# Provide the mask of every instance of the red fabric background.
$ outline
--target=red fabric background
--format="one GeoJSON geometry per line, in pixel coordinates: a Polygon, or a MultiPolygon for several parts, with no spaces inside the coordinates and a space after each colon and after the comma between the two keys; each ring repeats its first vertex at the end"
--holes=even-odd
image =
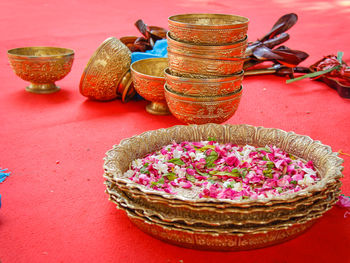
{"type": "MultiPolygon", "coordinates": [[[[81,74],[90,57],[103,40],[110,36],[118,37],[139,34],[133,24],[139,17],[150,25],[167,26],[167,17],[174,14],[200,12],[241,14],[250,18],[249,39],[254,40],[266,33],[280,16],[291,11],[299,14],[299,22],[290,30],[291,38],[287,43],[289,47],[306,51],[311,55],[302,65],[310,65],[325,55],[345,51],[344,59],[350,62],[349,30],[350,26],[350,1],[293,1],[283,0],[249,1],[215,0],[140,1],[95,1],[69,0],[53,1],[35,0],[27,1],[13,0],[0,2],[0,69],[0,167],[7,168],[13,173],[0,187],[3,205],[0,211],[0,261],[4,263],[11,262],[281,262],[349,262],[350,219],[343,217],[345,209],[335,208],[328,212],[308,232],[293,240],[276,246],[252,251],[223,253],[199,251],[181,248],[163,243],[143,233],[131,224],[124,212],[117,211],[104,192],[102,163],[105,152],[122,139],[145,131],[181,124],[172,116],[150,116],[144,109],[146,101],[123,104],[118,100],[105,103],[89,101],[79,94],[78,89],[81,74]],[[25,83],[12,72],[5,52],[11,48],[36,45],[59,46],[75,49],[76,55],[71,73],[57,84],[63,89],[56,94],[40,95],[24,92],[25,83]]],[[[238,111],[227,123],[237,124],[244,123],[268,127],[274,127],[307,135],[331,146],[334,151],[342,150],[350,154],[350,100],[340,98],[336,92],[323,84],[306,80],[287,85],[284,78],[273,76],[246,77],[244,81],[244,93],[238,111]]],[[[342,189],[344,194],[350,195],[350,157],[343,155],[345,169],[342,189]]]]}

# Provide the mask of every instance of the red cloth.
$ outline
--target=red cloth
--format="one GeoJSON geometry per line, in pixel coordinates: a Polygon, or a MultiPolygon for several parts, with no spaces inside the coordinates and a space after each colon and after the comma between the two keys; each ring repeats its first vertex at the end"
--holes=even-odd
{"type": "MultiPolygon", "coordinates": [[[[103,40],[110,36],[139,35],[133,23],[140,18],[150,25],[167,27],[167,17],[174,14],[200,12],[239,14],[250,18],[249,39],[253,41],[267,32],[278,18],[285,13],[294,12],[299,15],[299,22],[290,30],[291,38],[286,44],[291,48],[306,51],[311,55],[302,65],[309,65],[326,55],[344,51],[344,60],[350,62],[349,30],[350,26],[350,10],[349,1],[271,1],[194,0],[162,1],[158,0],[142,1],[91,1],[72,0],[50,1],[39,0],[25,1],[0,1],[1,40],[0,81],[0,166],[8,169],[13,173],[0,187],[3,205],[0,211],[0,262],[215,262],[349,262],[350,220],[343,217],[345,210],[336,207],[328,212],[308,232],[293,240],[272,247],[246,252],[205,252],[181,248],[161,242],[143,233],[131,224],[124,212],[117,210],[104,192],[102,163],[105,152],[122,139],[145,131],[181,124],[172,116],[152,116],[145,111],[145,101],[122,104],[119,100],[104,103],[89,101],[79,94],[78,89],[81,74],[90,57],[103,40]],[[23,46],[60,46],[75,49],[76,55],[71,73],[58,83],[62,90],[52,95],[39,95],[26,92],[24,88],[27,83],[19,78],[12,72],[5,54],[8,49],[23,46]]],[[[237,112],[227,123],[237,124],[242,123],[268,127],[273,127],[308,135],[332,147],[334,151],[342,150],[350,154],[350,100],[343,99],[333,90],[321,83],[305,80],[286,85],[285,78],[273,76],[245,77],[243,98],[237,112]]],[[[350,196],[349,156],[343,155],[345,168],[342,191],[350,196]]]]}

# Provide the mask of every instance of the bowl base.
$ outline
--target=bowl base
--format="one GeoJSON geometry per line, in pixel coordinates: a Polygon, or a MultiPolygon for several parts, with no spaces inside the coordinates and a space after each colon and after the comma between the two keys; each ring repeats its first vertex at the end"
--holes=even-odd
{"type": "Polygon", "coordinates": [[[26,86],[26,91],[33,93],[43,94],[47,94],[56,92],[60,90],[60,87],[56,86],[54,83],[46,84],[35,84],[31,83],[27,88],[26,86]]]}
{"type": "Polygon", "coordinates": [[[158,102],[152,102],[146,106],[146,111],[151,114],[156,115],[169,115],[170,113],[169,109],[166,103],[158,102]]]}

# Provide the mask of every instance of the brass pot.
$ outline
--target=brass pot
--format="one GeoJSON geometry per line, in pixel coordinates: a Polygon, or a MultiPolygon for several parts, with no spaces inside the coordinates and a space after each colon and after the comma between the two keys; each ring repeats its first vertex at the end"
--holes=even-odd
{"type": "Polygon", "coordinates": [[[241,16],[222,14],[182,14],[169,17],[168,22],[170,34],[174,39],[185,42],[201,45],[221,45],[229,43],[233,43],[244,39],[247,33],[249,19],[241,16]]]}
{"type": "Polygon", "coordinates": [[[30,92],[43,94],[52,93],[58,91],[60,88],[55,85],[55,82],[64,78],[71,70],[74,58],[74,51],[70,49],[55,47],[25,47],[8,50],[7,52],[9,61],[12,68],[16,75],[22,79],[31,83],[26,89],[26,90],[30,92]]]}
{"type": "Polygon", "coordinates": [[[144,59],[134,62],[131,66],[131,72],[134,86],[139,95],[152,102],[146,106],[146,111],[152,114],[159,115],[165,115],[170,114],[169,110],[166,103],[164,92],[164,86],[165,82],[164,73],[165,68],[168,66],[168,58],[150,58],[148,59],[144,59]]]}
{"type": "Polygon", "coordinates": [[[171,74],[170,70],[168,67],[165,71],[165,76],[166,82],[168,87],[175,92],[180,93],[186,95],[203,97],[208,96],[219,96],[229,94],[234,92],[239,89],[240,89],[243,78],[243,70],[237,74],[229,75],[221,77],[213,76],[206,76],[190,74],[181,74],[177,75],[171,74]]]}

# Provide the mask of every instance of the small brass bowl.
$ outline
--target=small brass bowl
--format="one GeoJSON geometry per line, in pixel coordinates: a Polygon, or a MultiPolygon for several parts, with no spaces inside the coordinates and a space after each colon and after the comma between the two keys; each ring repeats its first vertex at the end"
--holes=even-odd
{"type": "Polygon", "coordinates": [[[123,44],[120,40],[114,37],[110,37],[101,44],[90,59],[82,75],[80,82],[80,93],[84,96],[94,100],[107,101],[121,97],[123,103],[128,97],[133,96],[134,92],[133,88],[131,86],[131,82],[132,82],[129,69],[131,62],[131,53],[127,46],[123,44]]]}
{"type": "Polygon", "coordinates": [[[173,38],[180,41],[202,45],[219,45],[236,42],[244,39],[247,33],[249,19],[241,16],[222,14],[182,14],[169,17],[168,22],[170,34],[173,38]]]}
{"type": "Polygon", "coordinates": [[[165,82],[164,73],[165,68],[168,66],[168,58],[151,58],[147,59],[143,59],[132,63],[131,68],[131,72],[134,85],[135,89],[142,97],[152,102],[146,106],[146,111],[152,114],[159,115],[165,115],[170,114],[168,107],[165,100],[164,91],[164,86],[165,82]]]}
{"type": "Polygon", "coordinates": [[[244,57],[247,44],[247,35],[241,40],[233,43],[222,45],[198,45],[186,43],[178,41],[171,37],[168,31],[167,36],[168,47],[171,51],[184,54],[185,55],[197,57],[196,56],[202,57],[203,56],[208,58],[228,60],[226,59],[240,59],[244,57]]]}
{"type": "Polygon", "coordinates": [[[219,96],[229,94],[234,92],[239,89],[240,89],[243,78],[244,72],[242,71],[237,74],[230,75],[222,77],[212,76],[206,76],[186,74],[176,75],[172,75],[168,67],[165,71],[165,76],[166,82],[168,87],[175,92],[185,95],[204,97],[207,96],[219,96]]]}
{"type": "Polygon", "coordinates": [[[9,50],[7,52],[9,61],[12,68],[16,75],[22,79],[31,83],[26,89],[27,91],[35,93],[46,94],[58,91],[60,88],[55,85],[55,81],[61,80],[70,72],[74,58],[74,51],[70,49],[55,47],[24,47],[9,50]]]}
{"type": "Polygon", "coordinates": [[[238,90],[233,93],[222,96],[209,96],[205,97],[191,96],[181,94],[173,91],[165,84],[165,95],[167,103],[171,113],[178,119],[183,122],[187,124],[194,124],[217,123],[222,123],[229,119],[233,116],[237,109],[239,104],[242,93],[242,87],[238,90]]]}

